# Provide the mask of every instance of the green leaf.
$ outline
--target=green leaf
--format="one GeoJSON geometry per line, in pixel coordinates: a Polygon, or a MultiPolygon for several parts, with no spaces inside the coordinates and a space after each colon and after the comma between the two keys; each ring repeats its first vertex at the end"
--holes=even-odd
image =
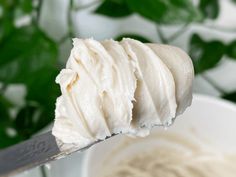
{"type": "Polygon", "coordinates": [[[3,39],[10,35],[14,27],[14,9],[15,11],[14,2],[12,1],[2,1],[0,2],[0,6],[2,13],[1,11],[0,22],[0,43],[1,43],[3,39]]]}
{"type": "Polygon", "coordinates": [[[58,73],[59,73],[59,69],[47,67],[35,73],[33,77],[29,78],[28,82],[26,83],[28,92],[26,98],[28,100],[32,100],[36,101],[40,103],[47,103],[48,99],[52,97],[58,96],[59,88],[59,86],[55,83],[55,79],[58,73]]]}
{"type": "Polygon", "coordinates": [[[36,27],[24,27],[13,32],[7,40],[3,41],[0,45],[0,80],[4,82],[11,83],[25,83],[34,76],[34,74],[41,70],[42,68],[49,67],[54,67],[56,64],[57,54],[58,52],[56,43],[46,36],[41,30],[36,27]]]}
{"type": "Polygon", "coordinates": [[[199,7],[203,14],[207,17],[212,19],[216,19],[218,17],[220,9],[219,8],[219,4],[218,0],[200,0],[200,2],[199,7]]]}
{"type": "Polygon", "coordinates": [[[46,69],[42,70],[35,74],[33,78],[31,78],[27,84],[27,88],[28,92],[26,98],[29,101],[35,101],[39,104],[40,108],[40,114],[37,120],[37,122],[34,128],[34,132],[36,132],[43,128],[53,121],[55,117],[54,110],[55,110],[55,106],[56,98],[60,95],[60,91],[59,86],[55,83],[55,79],[58,73],[59,73],[59,69],[53,68],[44,68],[46,69]]]}
{"type": "Polygon", "coordinates": [[[4,18],[0,20],[0,44],[4,39],[5,38],[10,35],[10,34],[13,30],[14,26],[13,23],[14,22],[6,18],[4,18]]]}
{"type": "Polygon", "coordinates": [[[56,97],[59,95],[59,91],[58,87],[55,83],[55,78],[59,71],[56,67],[57,65],[57,59],[58,49],[57,44],[53,41],[37,27],[32,26],[30,27],[26,27],[16,30],[0,43],[0,80],[6,84],[11,83],[18,83],[25,84],[27,88],[27,104],[25,108],[21,108],[15,119],[15,122],[7,120],[8,124],[2,126],[0,134],[0,139],[4,142],[0,142],[0,147],[4,147],[18,142],[21,140],[26,139],[40,130],[50,123],[54,118],[54,113],[56,97]],[[14,128],[18,134],[13,137],[9,135],[6,131],[8,127],[14,128]],[[32,106],[31,103],[35,103],[32,106]]]}
{"type": "Polygon", "coordinates": [[[227,44],[226,55],[232,59],[234,59],[235,61],[236,57],[236,40],[232,42],[228,45],[227,44]]]}
{"type": "Polygon", "coordinates": [[[9,113],[9,109],[12,105],[4,96],[0,94],[0,124],[3,125],[8,125],[11,121],[10,115],[9,113]]]}
{"type": "Polygon", "coordinates": [[[145,2],[142,0],[126,0],[127,3],[130,9],[135,12],[144,17],[157,23],[169,24],[184,23],[194,21],[198,21],[202,20],[202,16],[199,10],[194,6],[190,0],[174,0],[176,1],[170,0],[145,0],[145,2]]]}
{"type": "Polygon", "coordinates": [[[37,75],[35,75],[35,79],[32,79],[30,83],[28,83],[28,93],[26,99],[29,100],[35,100],[39,103],[40,103],[42,114],[38,121],[37,125],[36,130],[39,130],[47,125],[52,121],[54,120],[55,116],[54,112],[56,99],[60,94],[60,90],[58,85],[55,82],[56,75],[59,73],[59,70],[51,68],[47,68],[42,72],[41,72],[37,75]]]}
{"type": "Polygon", "coordinates": [[[196,34],[195,34],[191,37],[190,42],[190,53],[189,51],[191,58],[192,58],[195,70],[195,73],[198,74],[212,68],[216,66],[221,59],[224,54],[225,50],[225,47],[223,43],[219,41],[215,41],[217,40],[207,42],[202,39],[196,34]]]}
{"type": "Polygon", "coordinates": [[[120,41],[124,38],[130,38],[138,40],[145,43],[150,43],[151,41],[145,37],[144,37],[140,35],[127,33],[128,34],[123,34],[116,37],[115,40],[120,41]]]}
{"type": "Polygon", "coordinates": [[[10,101],[1,94],[0,95],[0,104],[3,105],[8,108],[11,108],[13,105],[10,101]]]}
{"type": "Polygon", "coordinates": [[[45,68],[40,71],[31,78],[26,84],[28,90],[26,98],[27,103],[26,106],[20,109],[14,121],[15,122],[5,121],[9,123],[1,126],[0,127],[0,139],[4,141],[0,144],[0,148],[9,146],[18,142],[29,138],[36,133],[42,129],[54,120],[55,116],[54,109],[55,111],[55,106],[56,98],[60,95],[59,86],[55,84],[55,78],[59,71],[58,69],[52,68],[45,68]],[[12,136],[7,135],[6,131],[4,131],[7,127],[12,127],[16,130],[17,134],[15,137],[10,137],[12,136]]]}
{"type": "Polygon", "coordinates": [[[128,7],[127,6],[124,0],[105,0],[94,12],[98,14],[104,15],[110,17],[116,18],[125,17],[131,14],[132,13],[128,7]]]}
{"type": "Polygon", "coordinates": [[[12,118],[9,113],[9,107],[10,109],[13,105],[2,95],[0,95],[0,149],[4,148],[11,145],[21,141],[22,139],[21,137],[16,134],[17,135],[12,136],[9,134],[8,134],[7,130],[10,128],[14,129],[13,122],[12,118]]]}
{"type": "Polygon", "coordinates": [[[34,132],[34,128],[36,123],[33,118],[38,115],[34,115],[37,113],[37,106],[33,105],[26,105],[26,106],[19,110],[19,111],[14,122],[15,126],[15,127],[18,131],[19,134],[26,139],[30,137],[34,132]]]}
{"type": "Polygon", "coordinates": [[[33,1],[31,0],[21,0],[20,2],[20,6],[23,11],[23,12],[28,13],[32,12],[33,8],[33,1]]]}
{"type": "Polygon", "coordinates": [[[41,113],[38,118],[37,123],[34,130],[35,130],[35,133],[49,125],[51,123],[52,123],[55,118],[55,104],[56,100],[53,100],[53,103],[51,99],[50,104],[48,104],[46,105],[41,108],[41,112],[39,113],[41,113]],[[49,107],[46,107],[47,106],[49,107]]]}
{"type": "Polygon", "coordinates": [[[222,96],[222,98],[224,98],[225,99],[236,103],[236,91],[235,91],[231,93],[228,93],[222,96]]]}

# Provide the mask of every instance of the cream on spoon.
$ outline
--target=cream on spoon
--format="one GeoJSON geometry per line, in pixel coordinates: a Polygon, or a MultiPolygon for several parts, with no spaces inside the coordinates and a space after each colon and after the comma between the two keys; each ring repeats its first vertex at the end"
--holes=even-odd
{"type": "Polygon", "coordinates": [[[57,77],[56,82],[60,84],[62,95],[57,99],[56,108],[56,117],[52,133],[60,142],[73,144],[81,148],[98,140],[102,140],[111,135],[120,133],[127,134],[134,136],[146,136],[154,125],[170,125],[175,117],[180,114],[191,104],[192,96],[192,84],[194,73],[191,60],[187,54],[180,49],[175,47],[165,45],[153,44],[145,44],[135,40],[126,38],[119,42],[112,40],[107,40],[99,42],[92,39],[73,39],[74,46],[72,50],[65,69],[63,69],[57,77]]]}

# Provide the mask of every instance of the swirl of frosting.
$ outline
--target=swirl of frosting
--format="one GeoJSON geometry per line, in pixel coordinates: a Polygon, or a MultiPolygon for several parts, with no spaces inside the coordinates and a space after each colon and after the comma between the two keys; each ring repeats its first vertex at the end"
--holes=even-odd
{"type": "Polygon", "coordinates": [[[191,60],[185,52],[178,48],[171,46],[149,43],[151,44],[145,44],[136,40],[125,38],[120,42],[112,40],[107,40],[99,42],[92,39],[76,39],[73,39],[74,46],[66,65],[66,68],[61,70],[60,74],[56,77],[56,82],[60,84],[62,95],[57,99],[55,112],[56,116],[54,126],[52,131],[53,135],[64,143],[72,143],[81,147],[85,146],[94,141],[104,139],[108,136],[119,133],[130,134],[136,136],[144,136],[148,134],[152,126],[157,125],[162,125],[166,126],[171,125],[173,118],[180,114],[191,104],[192,96],[192,84],[194,73],[191,60]]]}

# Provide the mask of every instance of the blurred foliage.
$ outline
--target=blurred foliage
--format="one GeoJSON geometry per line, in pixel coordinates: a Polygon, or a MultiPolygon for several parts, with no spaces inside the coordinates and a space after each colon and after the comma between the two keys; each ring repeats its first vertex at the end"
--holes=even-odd
{"type": "Polygon", "coordinates": [[[135,34],[130,34],[126,33],[128,34],[123,34],[116,37],[115,40],[120,41],[124,38],[130,38],[138,40],[145,43],[151,42],[152,41],[146,38],[146,37],[135,34]]]}
{"type": "Polygon", "coordinates": [[[0,51],[1,49],[0,58],[1,58],[0,63],[0,80],[7,83],[23,83],[28,84],[32,78],[31,76],[47,67],[54,68],[57,61],[57,47],[56,43],[46,36],[38,27],[34,26],[29,26],[27,27],[23,27],[17,30],[13,30],[10,36],[3,40],[0,44],[0,51]],[[14,43],[14,48],[12,47],[14,43]]]}
{"type": "Polygon", "coordinates": [[[127,6],[125,2],[125,0],[105,0],[95,11],[95,13],[106,15],[106,16],[115,18],[116,17],[124,17],[129,15],[133,13],[132,12],[127,6]]]}
{"type": "Polygon", "coordinates": [[[220,41],[215,40],[213,41],[204,41],[199,35],[195,34],[193,34],[190,40],[190,51],[189,53],[191,57],[193,60],[195,72],[197,74],[201,73],[207,70],[216,66],[221,59],[224,54],[225,50],[225,48],[224,44],[220,41]]]}
{"type": "Polygon", "coordinates": [[[50,123],[54,118],[55,101],[59,93],[59,89],[55,82],[55,78],[59,71],[58,62],[58,44],[54,41],[41,30],[38,23],[38,13],[40,2],[28,0],[1,0],[0,6],[2,10],[0,20],[0,82],[2,86],[0,98],[0,149],[28,138],[32,135],[36,133],[50,123]],[[25,105],[21,107],[11,104],[4,96],[4,92],[10,84],[23,84],[26,86],[27,92],[25,100],[25,105]],[[17,26],[16,23],[17,18],[23,17],[27,15],[32,19],[31,23],[21,26],[17,26]],[[11,114],[13,108],[14,109],[18,110],[15,115],[11,114]],[[37,4],[37,6],[34,6],[33,2],[37,4]]]}
{"type": "MultiPolygon", "coordinates": [[[[43,0],[0,0],[0,149],[29,138],[53,121],[54,117],[55,102],[60,93],[59,88],[55,83],[55,78],[61,68],[58,59],[59,48],[62,42],[69,38],[74,37],[71,12],[77,9],[83,9],[74,5],[73,0],[69,0],[67,16],[68,33],[60,42],[56,42],[41,29],[39,23],[42,4],[43,0]],[[24,84],[27,90],[25,98],[25,104],[21,106],[11,103],[5,95],[6,89],[12,84],[24,84]],[[16,24],[18,19],[26,16],[29,18],[30,22],[23,25],[16,24]]],[[[156,25],[159,38],[161,43],[170,43],[181,35],[192,23],[205,24],[206,20],[216,20],[220,13],[220,9],[219,0],[199,0],[199,4],[193,4],[191,0],[102,0],[93,13],[115,19],[120,18],[125,18],[135,13],[156,25]],[[170,37],[163,36],[160,26],[177,25],[183,27],[170,37]]],[[[189,53],[193,61],[196,74],[204,74],[204,72],[217,66],[224,56],[234,60],[236,59],[236,40],[232,40],[230,43],[226,44],[219,40],[206,40],[196,33],[191,35],[189,42],[189,53]]],[[[151,40],[139,34],[127,33],[118,35],[115,39],[120,40],[124,37],[130,37],[145,42],[150,42],[151,40]]],[[[222,97],[229,100],[236,102],[236,92],[228,93],[222,92],[222,97]]],[[[235,4],[236,0],[232,0],[235,4]]]]}
{"type": "Polygon", "coordinates": [[[222,97],[225,99],[229,100],[233,102],[236,102],[236,91],[229,93],[223,95],[222,97]]]}
{"type": "Polygon", "coordinates": [[[226,44],[219,40],[204,41],[199,35],[195,34],[193,34],[190,40],[190,49],[189,53],[193,61],[195,70],[195,74],[198,74],[203,72],[216,66],[221,60],[224,55],[231,59],[235,60],[236,58],[236,40],[233,41],[228,44],[226,44]]]}
{"type": "Polygon", "coordinates": [[[219,4],[218,0],[200,0],[199,7],[202,13],[208,18],[214,19],[218,17],[219,13],[219,4]]]}
{"type": "Polygon", "coordinates": [[[168,0],[145,0],[145,2],[142,0],[105,0],[95,11],[95,13],[101,14],[110,17],[123,17],[132,14],[131,12],[136,13],[156,23],[172,24],[181,23],[188,21],[198,21],[202,20],[202,15],[199,9],[193,6],[193,5],[190,0],[174,0],[176,1],[168,0]],[[116,8],[116,4],[117,6],[117,10],[115,10],[116,8]]]}
{"type": "Polygon", "coordinates": [[[126,2],[129,8],[136,13],[137,13],[142,16],[157,23],[171,24],[180,23],[184,23],[187,21],[198,21],[202,19],[202,16],[197,8],[194,7],[190,0],[174,0],[176,1],[170,0],[164,0],[166,1],[160,0],[145,0],[145,4],[142,0],[127,0],[126,2]]]}
{"type": "Polygon", "coordinates": [[[236,60],[236,40],[232,41],[229,45],[227,45],[226,55],[230,58],[236,60]]]}

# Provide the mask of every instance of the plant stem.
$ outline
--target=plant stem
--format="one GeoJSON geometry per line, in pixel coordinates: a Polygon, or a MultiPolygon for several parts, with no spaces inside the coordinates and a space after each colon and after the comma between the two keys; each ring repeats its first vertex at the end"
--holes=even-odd
{"type": "Polygon", "coordinates": [[[204,74],[201,75],[202,77],[203,78],[215,89],[219,92],[220,92],[221,95],[224,95],[226,93],[223,89],[218,86],[218,84],[217,84],[206,75],[204,74]]]}
{"type": "Polygon", "coordinates": [[[72,15],[73,5],[73,0],[70,0],[69,3],[69,7],[67,13],[68,28],[68,37],[73,38],[75,35],[73,29],[72,15]]]}
{"type": "Polygon", "coordinates": [[[58,44],[63,44],[68,38],[72,38],[76,36],[75,35],[73,26],[72,15],[74,8],[73,9],[74,4],[73,0],[70,0],[69,2],[69,6],[67,10],[67,21],[68,31],[66,35],[61,38],[58,42],[58,44]]]}
{"type": "Polygon", "coordinates": [[[182,32],[183,33],[187,30],[190,23],[187,23],[180,28],[180,29],[167,39],[168,43],[172,42],[173,41],[179,37],[181,34],[182,36],[182,32]]]}
{"type": "Polygon", "coordinates": [[[67,11],[67,22],[68,30],[65,36],[62,37],[58,42],[58,44],[63,44],[68,38],[72,38],[76,36],[75,35],[73,28],[72,14],[73,8],[73,0],[70,0],[69,3],[67,11]]]}
{"type": "Polygon", "coordinates": [[[37,24],[39,24],[41,11],[42,5],[43,4],[43,0],[38,0],[38,4],[39,3],[36,9],[36,20],[37,24]]]}
{"type": "Polygon", "coordinates": [[[95,5],[101,2],[100,0],[96,0],[94,1],[93,1],[84,5],[78,6],[79,7],[74,7],[73,10],[78,11],[84,9],[86,9],[95,5]]]}
{"type": "Polygon", "coordinates": [[[156,26],[157,32],[160,39],[162,43],[168,44],[168,42],[164,35],[162,31],[159,27],[160,26],[156,26]]]}
{"type": "Polygon", "coordinates": [[[42,176],[43,177],[47,177],[47,175],[46,170],[44,165],[42,165],[41,167],[40,165],[40,169],[42,176]]]}

